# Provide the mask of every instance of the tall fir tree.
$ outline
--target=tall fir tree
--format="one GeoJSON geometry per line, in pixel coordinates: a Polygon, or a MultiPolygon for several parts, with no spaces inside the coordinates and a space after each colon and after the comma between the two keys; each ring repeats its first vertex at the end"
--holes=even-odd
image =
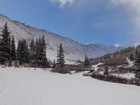
{"type": "Polygon", "coordinates": [[[10,48],[11,54],[11,58],[12,60],[16,60],[16,54],[15,41],[14,36],[12,36],[11,43],[11,50],[10,48]]]}
{"type": "Polygon", "coordinates": [[[19,40],[17,50],[17,59],[20,60],[20,64],[30,63],[29,62],[29,52],[28,45],[25,39],[21,39],[23,40],[19,40]]]}
{"type": "Polygon", "coordinates": [[[22,49],[21,40],[19,40],[18,43],[16,53],[16,59],[20,61],[21,61],[22,57],[22,49]]]}
{"type": "Polygon", "coordinates": [[[140,51],[138,50],[140,47],[139,45],[136,49],[135,54],[135,62],[136,64],[140,64],[140,51]]]}
{"type": "Polygon", "coordinates": [[[137,71],[135,73],[135,77],[139,79],[140,79],[140,45],[136,47],[135,52],[135,58],[134,62],[135,60],[134,66],[136,67],[137,71]]]}
{"type": "Polygon", "coordinates": [[[87,55],[86,54],[84,62],[84,66],[90,66],[90,61],[87,55]]]}
{"type": "Polygon", "coordinates": [[[30,58],[29,56],[30,62],[31,64],[35,64],[36,57],[35,44],[34,40],[33,38],[29,45],[29,50],[30,56],[29,54],[30,58]]]}
{"type": "Polygon", "coordinates": [[[56,66],[55,58],[53,64],[52,68],[55,68],[56,66]]]}
{"type": "Polygon", "coordinates": [[[11,62],[11,58],[10,47],[10,42],[11,44],[10,40],[11,42],[10,37],[10,33],[8,29],[7,23],[6,22],[4,26],[3,27],[3,28],[1,32],[0,45],[0,57],[3,61],[2,60],[3,64],[7,59],[10,63],[11,62]]]}
{"type": "Polygon", "coordinates": [[[57,53],[57,67],[63,68],[65,65],[65,63],[64,56],[65,58],[63,48],[62,44],[60,44],[59,49],[57,53]]]}
{"type": "Polygon", "coordinates": [[[46,56],[46,45],[45,38],[43,35],[43,37],[36,40],[36,51],[35,49],[36,55],[36,63],[38,66],[46,68],[46,67],[50,67],[50,65],[46,56]]]}
{"type": "Polygon", "coordinates": [[[29,51],[28,44],[26,40],[24,38],[23,40],[23,54],[24,52],[23,61],[25,63],[29,63],[29,54],[30,56],[29,51]]]}
{"type": "Polygon", "coordinates": [[[50,64],[47,58],[46,51],[47,47],[46,49],[46,44],[44,35],[43,34],[42,41],[42,63],[43,67],[50,67],[50,64]]]}
{"type": "Polygon", "coordinates": [[[40,66],[41,68],[41,59],[42,53],[41,55],[42,50],[41,45],[41,39],[40,38],[36,40],[36,62],[37,66],[40,66]]]}
{"type": "Polygon", "coordinates": [[[131,52],[129,57],[130,61],[134,61],[135,59],[133,53],[131,52]]]}
{"type": "Polygon", "coordinates": [[[3,27],[3,30],[1,31],[2,35],[1,33],[2,39],[2,41],[6,47],[7,46],[9,49],[10,52],[10,32],[9,32],[7,23],[7,21],[3,27]]]}

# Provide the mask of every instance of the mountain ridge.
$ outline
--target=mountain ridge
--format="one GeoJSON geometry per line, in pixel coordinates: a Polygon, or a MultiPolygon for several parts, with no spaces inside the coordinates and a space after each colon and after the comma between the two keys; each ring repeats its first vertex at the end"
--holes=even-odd
{"type": "Polygon", "coordinates": [[[83,60],[85,56],[86,55],[87,55],[92,58],[94,58],[100,56],[101,56],[107,53],[111,53],[121,49],[123,48],[119,47],[117,48],[113,46],[108,46],[101,44],[96,44],[98,43],[92,44],[94,43],[86,45],[78,42],[70,38],[64,37],[58,34],[51,32],[50,32],[45,29],[39,29],[18,21],[14,20],[12,20],[6,16],[0,14],[0,30],[2,30],[3,25],[7,22],[9,29],[10,33],[15,36],[16,42],[20,39],[23,38],[27,39],[29,42],[32,39],[37,39],[35,38],[42,37],[44,35],[46,39],[47,49],[47,57],[52,60],[55,59],[56,59],[57,51],[58,48],[60,43],[62,43],[64,48],[65,55],[66,61],[71,60],[83,60]]]}

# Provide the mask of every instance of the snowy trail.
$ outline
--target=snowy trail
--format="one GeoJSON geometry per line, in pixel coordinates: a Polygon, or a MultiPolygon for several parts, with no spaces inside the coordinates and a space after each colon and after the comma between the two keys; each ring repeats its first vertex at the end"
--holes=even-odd
{"type": "Polygon", "coordinates": [[[52,73],[48,71],[38,70],[29,70],[25,68],[16,69],[14,68],[0,68],[0,105],[139,105],[140,89],[140,87],[128,85],[118,84],[100,81],[88,77],[84,77],[79,75],[63,75],[55,73],[52,73]]]}

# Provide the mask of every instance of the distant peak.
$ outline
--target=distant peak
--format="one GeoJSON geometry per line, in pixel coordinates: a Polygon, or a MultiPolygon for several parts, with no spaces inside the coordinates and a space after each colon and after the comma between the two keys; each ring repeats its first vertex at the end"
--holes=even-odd
{"type": "Polygon", "coordinates": [[[89,43],[85,45],[88,45],[86,46],[97,45],[103,45],[105,44],[97,43],[89,43]]]}
{"type": "Polygon", "coordinates": [[[114,48],[115,47],[117,48],[122,47],[122,45],[117,43],[118,44],[114,44],[114,48]]]}

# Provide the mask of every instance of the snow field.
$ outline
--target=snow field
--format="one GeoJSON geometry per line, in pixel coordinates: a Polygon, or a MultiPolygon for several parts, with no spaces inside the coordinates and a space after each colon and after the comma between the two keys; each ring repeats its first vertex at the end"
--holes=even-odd
{"type": "Polygon", "coordinates": [[[34,70],[33,68],[27,69],[29,68],[0,68],[0,105],[139,105],[140,89],[140,87],[137,86],[127,85],[112,83],[96,80],[92,78],[88,77],[84,77],[81,75],[68,75],[70,74],[64,75],[55,73],[51,73],[50,71],[39,69],[34,70]]]}

